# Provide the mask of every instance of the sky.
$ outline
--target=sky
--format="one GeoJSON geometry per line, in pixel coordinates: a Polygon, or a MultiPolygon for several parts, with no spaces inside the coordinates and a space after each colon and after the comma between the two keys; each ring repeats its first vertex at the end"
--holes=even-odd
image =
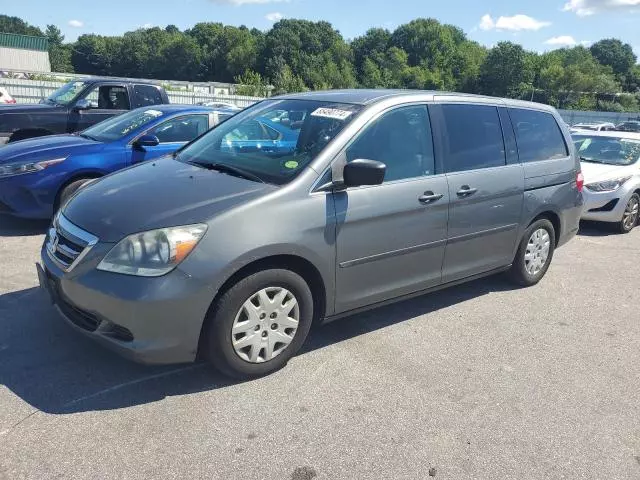
{"type": "Polygon", "coordinates": [[[534,0],[514,2],[510,0],[256,0],[110,0],[105,3],[94,3],[83,0],[24,0],[20,2],[0,0],[2,14],[17,16],[30,23],[43,28],[52,22],[61,28],[68,41],[74,41],[80,34],[90,33],[116,35],[143,27],[175,25],[184,30],[199,22],[219,22],[232,25],[245,25],[266,31],[279,18],[295,18],[330,21],[348,40],[362,34],[372,27],[394,28],[415,18],[429,17],[461,27],[470,38],[490,47],[500,41],[509,40],[519,43],[529,50],[540,51],[580,44],[586,45],[603,38],[619,38],[633,46],[636,53],[640,56],[640,0],[534,0]]]}

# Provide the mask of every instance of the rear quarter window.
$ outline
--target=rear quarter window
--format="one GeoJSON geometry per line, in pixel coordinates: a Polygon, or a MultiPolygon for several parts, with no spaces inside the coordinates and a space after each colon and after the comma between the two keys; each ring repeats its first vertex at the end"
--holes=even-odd
{"type": "Polygon", "coordinates": [[[545,112],[514,108],[510,108],[509,112],[515,132],[520,161],[524,163],[554,159],[564,158],[568,156],[569,152],[560,128],[553,115],[545,112]]]}
{"type": "Polygon", "coordinates": [[[137,108],[147,106],[156,105],[164,103],[159,89],[153,86],[149,85],[135,85],[133,89],[134,93],[134,108],[137,108]]]}

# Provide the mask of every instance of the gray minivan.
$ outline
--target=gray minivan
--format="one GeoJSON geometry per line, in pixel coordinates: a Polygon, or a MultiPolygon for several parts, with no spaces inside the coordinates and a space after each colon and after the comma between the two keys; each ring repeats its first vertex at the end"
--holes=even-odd
{"type": "Polygon", "coordinates": [[[304,93],[267,99],[243,111],[169,157],[139,165],[98,180],[79,190],[56,216],[42,248],[39,277],[60,313],[75,327],[130,358],[147,363],[191,362],[203,354],[225,374],[246,378],[266,374],[283,366],[302,346],[313,323],[333,320],[354,312],[503,271],[521,286],[534,285],[545,275],[556,249],[576,235],[582,208],[582,175],[570,136],[557,112],[550,107],[531,103],[467,95],[411,91],[359,90],[304,93]],[[274,111],[302,112],[303,121],[287,126],[269,121],[274,111]]]}

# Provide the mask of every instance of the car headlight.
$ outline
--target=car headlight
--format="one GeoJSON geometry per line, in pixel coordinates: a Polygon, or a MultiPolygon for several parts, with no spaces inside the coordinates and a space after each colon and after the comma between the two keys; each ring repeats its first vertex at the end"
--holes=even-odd
{"type": "Polygon", "coordinates": [[[595,192],[610,192],[618,190],[622,186],[631,178],[631,176],[627,176],[619,178],[606,181],[591,183],[584,186],[589,190],[595,192]]]}
{"type": "Polygon", "coordinates": [[[159,229],[130,235],[118,243],[105,257],[96,268],[99,270],[137,276],[156,277],[169,273],[187,257],[203,237],[207,229],[207,225],[200,224],[159,229]]]}
{"type": "Polygon", "coordinates": [[[60,163],[66,160],[67,157],[43,161],[27,163],[13,163],[2,165],[0,165],[0,178],[13,176],[30,173],[41,171],[49,167],[60,163]]]}

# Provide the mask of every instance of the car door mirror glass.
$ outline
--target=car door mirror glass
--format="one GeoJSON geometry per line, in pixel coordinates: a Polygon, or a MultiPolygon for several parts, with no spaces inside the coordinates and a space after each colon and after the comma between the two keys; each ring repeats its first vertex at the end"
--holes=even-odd
{"type": "Polygon", "coordinates": [[[345,165],[343,173],[344,183],[345,187],[351,187],[367,185],[378,185],[383,183],[386,171],[386,165],[383,163],[375,160],[363,159],[355,159],[345,165]]]}
{"type": "Polygon", "coordinates": [[[151,135],[143,135],[137,139],[133,144],[137,148],[143,149],[146,147],[154,147],[160,144],[158,137],[151,135]]]}

